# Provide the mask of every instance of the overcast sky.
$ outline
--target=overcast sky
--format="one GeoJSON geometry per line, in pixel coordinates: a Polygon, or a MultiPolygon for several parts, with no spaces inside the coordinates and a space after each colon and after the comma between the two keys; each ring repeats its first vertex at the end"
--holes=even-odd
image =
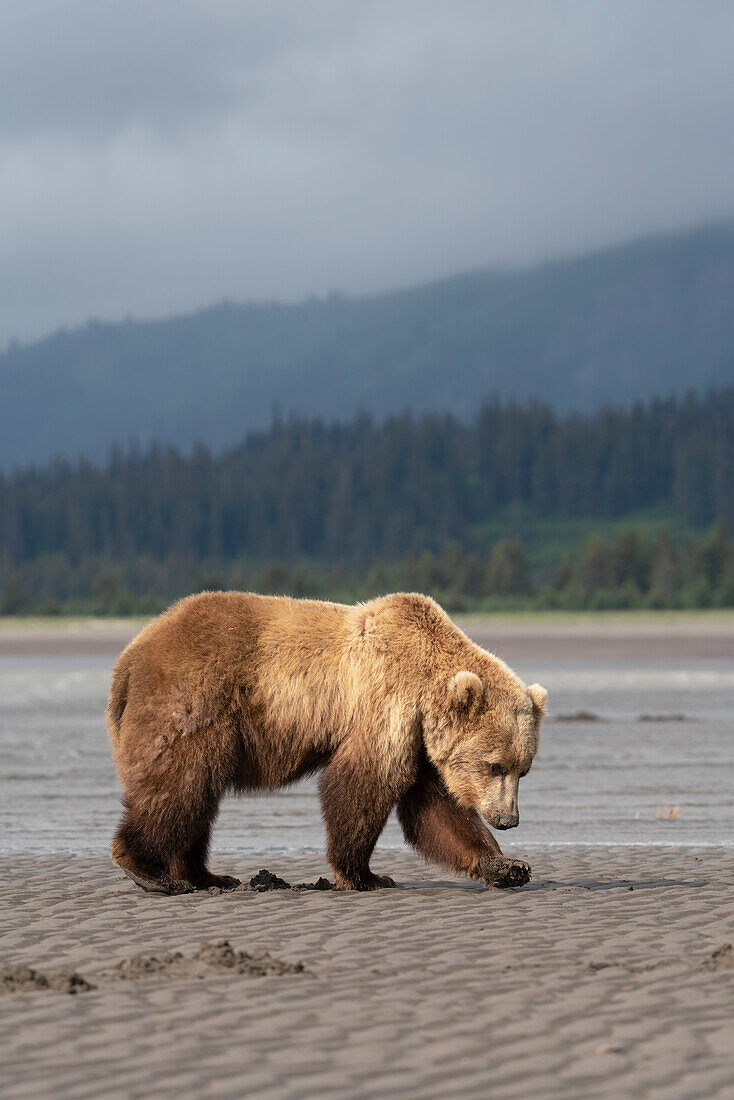
{"type": "Polygon", "coordinates": [[[222,299],[289,299],[335,291],[358,293],[405,285],[471,267],[533,261],[651,232],[734,216],[734,3],[723,1],[551,0],[377,2],[144,0],[4,0],[0,23],[0,346],[94,317],[153,316],[195,308],[222,299]]]}

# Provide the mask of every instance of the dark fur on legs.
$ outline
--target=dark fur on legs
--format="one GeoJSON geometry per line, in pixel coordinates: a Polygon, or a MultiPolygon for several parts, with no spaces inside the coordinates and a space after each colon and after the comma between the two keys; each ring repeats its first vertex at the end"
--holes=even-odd
{"type": "Polygon", "coordinates": [[[386,823],[394,802],[383,785],[370,781],[370,772],[359,765],[345,753],[338,753],[323,771],[320,784],[322,809],[327,835],[327,858],[334,871],[336,886],[342,890],[367,891],[385,887],[394,887],[395,883],[391,878],[373,873],[368,865],[376,843],[386,823]]]}
{"type": "Polygon", "coordinates": [[[211,830],[211,823],[207,823],[199,837],[188,849],[173,856],[169,865],[169,873],[172,878],[187,881],[197,890],[203,890],[212,887],[217,887],[221,889],[233,889],[240,885],[240,880],[230,876],[218,876],[209,871],[206,866],[209,849],[211,830]]]}
{"type": "Polygon", "coordinates": [[[156,846],[151,844],[144,831],[140,830],[131,818],[130,811],[127,810],[114,838],[111,851],[112,859],[134,883],[146,892],[173,895],[190,892],[194,889],[193,885],[185,881],[172,878],[165,868],[163,856],[156,846]]]}
{"type": "Polygon", "coordinates": [[[239,885],[239,880],[226,876],[214,876],[206,867],[211,828],[218,811],[219,799],[213,791],[210,783],[202,782],[191,796],[188,805],[184,805],[172,795],[162,799],[160,792],[136,791],[134,799],[129,797],[125,800],[125,813],[112,845],[112,858],[135,883],[148,892],[178,894],[213,886],[229,889],[239,885]]]}

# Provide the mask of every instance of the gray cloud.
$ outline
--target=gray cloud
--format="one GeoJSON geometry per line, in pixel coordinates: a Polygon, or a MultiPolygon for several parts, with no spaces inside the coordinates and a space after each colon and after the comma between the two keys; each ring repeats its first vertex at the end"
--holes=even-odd
{"type": "Polygon", "coordinates": [[[632,2],[460,2],[345,3],[269,0],[260,4],[70,1],[64,4],[40,1],[5,5],[0,43],[0,343],[98,316],[151,315],[184,310],[221,298],[291,298],[337,290],[368,292],[478,265],[528,262],[643,233],[734,214],[733,72],[734,10],[728,3],[632,2]]]}

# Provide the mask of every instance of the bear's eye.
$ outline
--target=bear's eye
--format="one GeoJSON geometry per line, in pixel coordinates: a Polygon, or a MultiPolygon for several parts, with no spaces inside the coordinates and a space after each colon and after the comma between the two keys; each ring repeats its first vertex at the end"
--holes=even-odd
{"type": "Polygon", "coordinates": [[[506,768],[502,765],[497,763],[493,763],[488,765],[488,770],[490,775],[494,777],[500,777],[506,775],[506,768]]]}

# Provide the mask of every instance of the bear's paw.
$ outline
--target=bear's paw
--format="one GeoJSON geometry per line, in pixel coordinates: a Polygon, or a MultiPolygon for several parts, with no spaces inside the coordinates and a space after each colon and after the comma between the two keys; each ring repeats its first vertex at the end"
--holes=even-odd
{"type": "Polygon", "coordinates": [[[388,876],[376,874],[370,871],[356,876],[348,876],[335,870],[335,878],[336,888],[340,890],[364,892],[385,888],[396,888],[396,882],[388,876]]]}
{"type": "Polygon", "coordinates": [[[491,855],[484,855],[470,872],[470,877],[476,880],[482,880],[488,886],[493,886],[499,888],[517,888],[529,883],[531,876],[531,868],[526,862],[501,856],[491,855]]]}

